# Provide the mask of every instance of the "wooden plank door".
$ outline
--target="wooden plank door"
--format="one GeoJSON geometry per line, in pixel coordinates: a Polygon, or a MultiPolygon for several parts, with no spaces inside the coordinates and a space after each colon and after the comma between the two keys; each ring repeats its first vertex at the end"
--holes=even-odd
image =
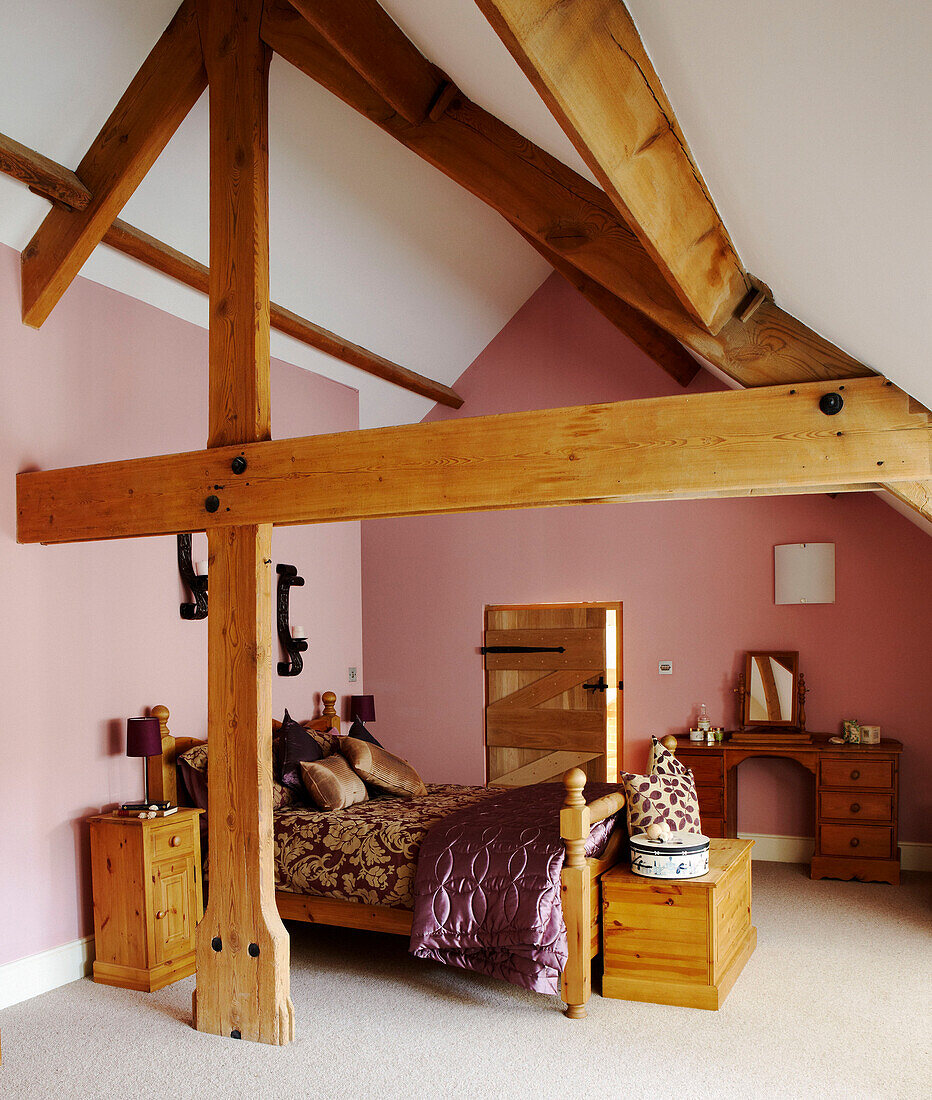
{"type": "Polygon", "coordinates": [[[561,605],[498,605],[485,608],[486,730],[487,782],[511,787],[560,779],[567,768],[581,766],[590,780],[616,782],[622,747],[622,607],[620,603],[561,605]]]}

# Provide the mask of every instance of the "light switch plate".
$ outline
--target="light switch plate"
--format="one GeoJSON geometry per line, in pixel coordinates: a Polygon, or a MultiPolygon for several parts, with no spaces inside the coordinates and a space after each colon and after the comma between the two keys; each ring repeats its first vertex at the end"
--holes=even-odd
{"type": "Polygon", "coordinates": [[[351,684],[357,682],[357,667],[348,667],[348,680],[351,684]]]}
{"type": "Polygon", "coordinates": [[[658,670],[660,675],[673,675],[673,664],[672,660],[660,660],[659,663],[658,670]]]}

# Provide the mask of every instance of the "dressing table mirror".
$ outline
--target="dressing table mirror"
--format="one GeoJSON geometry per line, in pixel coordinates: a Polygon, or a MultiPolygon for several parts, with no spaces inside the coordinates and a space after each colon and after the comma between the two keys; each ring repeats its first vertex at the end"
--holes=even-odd
{"type": "Polygon", "coordinates": [[[807,742],[811,740],[805,732],[805,696],[807,692],[804,678],[799,671],[799,655],[797,651],[753,651],[746,654],[745,667],[736,690],[739,714],[739,730],[732,737],[737,740],[775,740],[799,742],[807,742]]]}

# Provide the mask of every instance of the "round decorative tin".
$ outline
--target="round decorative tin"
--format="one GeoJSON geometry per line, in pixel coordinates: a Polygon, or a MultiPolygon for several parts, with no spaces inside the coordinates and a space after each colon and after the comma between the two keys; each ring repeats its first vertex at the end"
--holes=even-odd
{"type": "Polygon", "coordinates": [[[670,833],[669,837],[661,842],[652,840],[644,833],[630,837],[631,868],[634,873],[647,877],[666,879],[679,878],[697,878],[709,873],[709,839],[701,834],[679,831],[670,833]]]}

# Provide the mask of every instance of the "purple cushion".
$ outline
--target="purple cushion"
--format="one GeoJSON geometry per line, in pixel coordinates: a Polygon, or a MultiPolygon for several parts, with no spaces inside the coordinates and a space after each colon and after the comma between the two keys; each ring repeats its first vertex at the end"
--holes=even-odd
{"type": "MultiPolygon", "coordinates": [[[[206,811],[208,807],[207,775],[195,769],[183,759],[178,759],[177,764],[177,769],[187,791],[188,797],[187,804],[206,811]]],[[[177,800],[181,805],[181,798],[177,800]]]]}
{"type": "Polygon", "coordinates": [[[371,734],[363,723],[357,718],[350,729],[347,736],[355,739],[373,744],[379,747],[383,747],[379,741],[371,734]]]}
{"type": "Polygon", "coordinates": [[[286,709],[279,734],[279,741],[281,748],[281,783],[295,793],[303,797],[305,793],[300,766],[301,762],[313,762],[321,759],[324,755],[318,742],[303,726],[293,720],[286,709]]]}

